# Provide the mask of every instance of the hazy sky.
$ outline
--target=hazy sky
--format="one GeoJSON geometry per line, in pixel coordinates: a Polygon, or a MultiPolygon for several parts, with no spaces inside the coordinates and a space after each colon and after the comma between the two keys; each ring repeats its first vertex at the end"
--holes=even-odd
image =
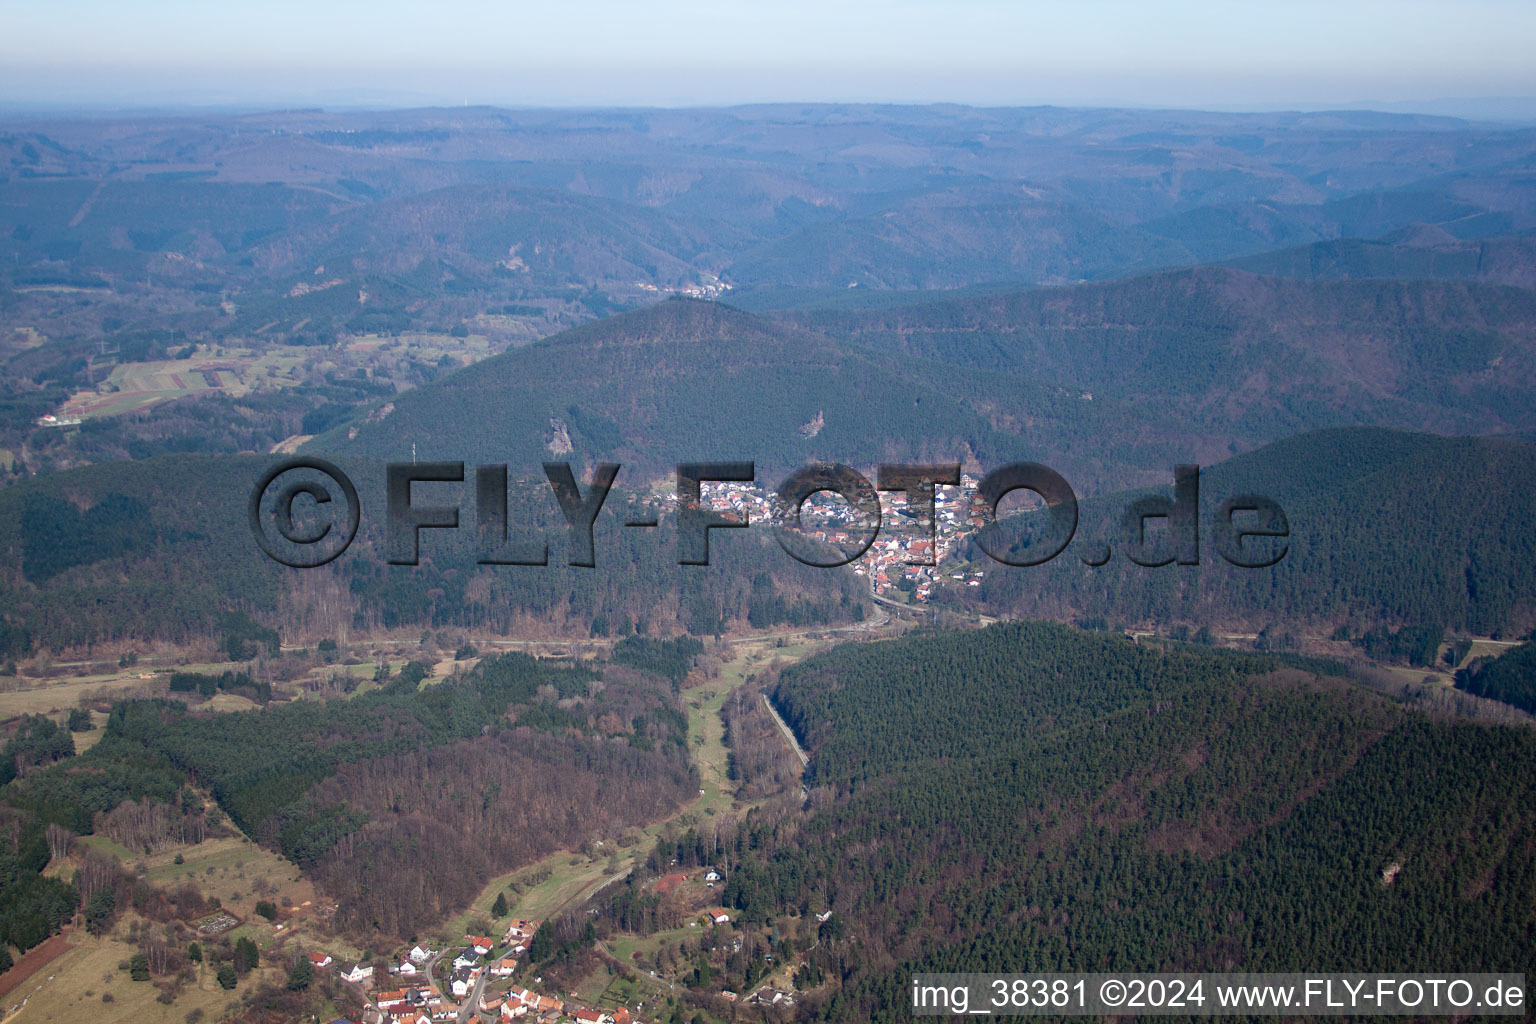
{"type": "Polygon", "coordinates": [[[389,2],[263,0],[0,0],[0,102],[110,104],[381,104],[435,102],[522,105],[607,104],[714,104],[766,100],[849,100],[1168,105],[1234,109],[1376,102],[1413,104],[1444,97],[1536,97],[1536,3],[1529,0],[1339,0],[1260,3],[1253,0],[951,0],[947,2],[848,0],[656,0],[647,4],[599,0],[389,2]]]}

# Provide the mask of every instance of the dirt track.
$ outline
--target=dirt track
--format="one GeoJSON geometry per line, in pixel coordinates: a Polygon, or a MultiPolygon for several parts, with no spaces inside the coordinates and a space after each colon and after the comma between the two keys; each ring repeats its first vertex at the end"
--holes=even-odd
{"type": "Polygon", "coordinates": [[[29,951],[17,960],[11,969],[0,976],[0,999],[22,984],[33,974],[69,949],[70,945],[66,935],[60,934],[51,937],[29,951]]]}

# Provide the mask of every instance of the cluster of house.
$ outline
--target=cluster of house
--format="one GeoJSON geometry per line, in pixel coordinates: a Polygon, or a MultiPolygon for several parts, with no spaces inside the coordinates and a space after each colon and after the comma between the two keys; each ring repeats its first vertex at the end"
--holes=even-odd
{"type": "MultiPolygon", "coordinates": [[[[372,1008],[366,1019],[377,1024],[444,1024],[458,1019],[467,999],[477,999],[473,1009],[482,1015],[494,1015],[507,1024],[647,1024],[633,1010],[623,1006],[611,1010],[578,1006],[557,997],[514,985],[508,990],[479,985],[484,980],[511,978],[532,941],[540,922],[514,918],[499,942],[489,936],[465,935],[465,945],[452,954],[452,960],[423,944],[413,945],[389,971],[390,989],[377,988],[373,963],[358,962],[336,965],[331,956],[320,951],[308,954],[315,969],[333,969],[341,979],[359,985],[371,993],[372,1008]],[[431,981],[435,972],[446,982],[446,993],[431,981]],[[499,945],[503,951],[491,955],[499,945]]],[[[746,997],[747,1003],[784,1007],[792,1005],[794,996],[764,987],[746,997]]],[[[731,922],[731,912],[718,906],[699,910],[695,926],[724,926],[731,922]]],[[[719,869],[707,868],[697,877],[712,888],[725,879],[719,869]]],[[[659,887],[669,888],[690,878],[685,872],[655,880],[659,887]]],[[[736,993],[723,993],[734,1002],[736,993]]]]}
{"type": "Polygon", "coordinates": [[[503,936],[502,944],[505,948],[500,956],[490,959],[491,951],[497,944],[490,936],[466,936],[466,945],[454,956],[451,972],[448,977],[450,990],[455,997],[463,998],[468,995],[484,974],[498,979],[510,977],[516,970],[519,960],[526,952],[538,927],[539,922],[514,918],[503,936]]]}
{"type": "MultiPolygon", "coordinates": [[[[497,1013],[503,1021],[537,1021],[541,1024],[555,1024],[562,1020],[573,1020],[581,1024],[645,1024],[624,1007],[611,1011],[598,1010],[568,1005],[559,998],[534,992],[524,987],[514,987],[507,992],[483,997],[480,1008],[483,1013],[497,1013]]],[[[539,922],[515,919],[510,924],[504,937],[508,953],[490,968],[495,977],[509,977],[515,970],[518,958],[525,952],[539,926],[539,922]]]]}
{"type": "Polygon", "coordinates": [[[509,1021],[519,1018],[551,1024],[555,1024],[566,1012],[563,1000],[550,996],[542,995],[522,987],[515,987],[483,1007],[487,1012],[496,1011],[502,1020],[509,1021]]]}
{"type": "MultiPolygon", "coordinates": [[[[381,1024],[426,1024],[457,1019],[463,1002],[473,992],[482,977],[509,978],[515,971],[520,957],[525,953],[540,922],[513,919],[502,939],[503,952],[493,959],[490,955],[497,942],[490,936],[466,936],[466,945],[454,955],[445,980],[449,991],[445,994],[431,981],[430,965],[439,954],[422,943],[414,946],[388,970],[396,987],[374,992],[372,1000],[381,1024]]],[[[338,967],[337,977],[370,990],[375,987],[375,971],[373,963],[359,962],[338,967]]],[[[333,959],[327,953],[309,953],[310,963],[317,969],[333,968],[333,959]]],[[[485,996],[479,1009],[492,1014],[504,1005],[501,997],[485,996]]],[[[523,1012],[538,1004],[522,1000],[523,1012]]],[[[556,1001],[539,1009],[562,1009],[556,1001]]]]}
{"type": "MultiPolygon", "coordinates": [[[[356,984],[371,984],[374,973],[373,964],[359,961],[342,966],[337,971],[337,975],[343,980],[356,984]]],[[[314,969],[331,969],[335,962],[330,955],[322,952],[312,952],[307,955],[314,969]]]]}
{"type": "MultiPolygon", "coordinates": [[[[881,531],[852,568],[856,575],[868,578],[877,596],[899,586],[912,592],[915,600],[927,602],[934,588],[945,581],[939,567],[956,552],[964,538],[985,525],[986,520],[978,503],[976,477],[963,473],[960,485],[936,487],[932,522],[925,511],[912,508],[904,491],[881,491],[881,531]]],[[[844,550],[866,538],[857,512],[844,501],[823,492],[808,498],[801,510],[801,530],[810,536],[844,550]]],[[[979,586],[982,572],[950,572],[949,578],[962,585],[979,586]]],[[[757,512],[780,519],[785,512],[775,508],[772,498],[762,498],[757,512]]],[[[743,498],[738,505],[751,510],[753,503],[743,498]]],[[[725,504],[734,507],[731,497],[728,491],[725,504]]]]}
{"type": "Polygon", "coordinates": [[[700,299],[713,299],[732,289],[732,285],[711,274],[703,273],[701,281],[672,287],[661,287],[648,282],[636,282],[635,285],[640,291],[650,293],[665,293],[700,299]]]}
{"type": "MultiPolygon", "coordinates": [[[[380,1024],[440,1024],[457,1019],[460,1007],[442,996],[435,986],[428,984],[412,984],[404,987],[377,992],[372,998],[380,1024]]],[[[345,981],[369,988],[373,987],[375,970],[371,963],[357,962],[339,966],[337,976],[345,981]]],[[[433,953],[419,945],[402,966],[410,968],[404,972],[408,978],[423,973],[423,965],[433,953]]],[[[310,952],[307,956],[315,969],[331,969],[334,962],[330,955],[322,952],[310,952]]],[[[401,973],[398,968],[390,968],[393,973],[401,973]]]]}
{"type": "MultiPolygon", "coordinates": [[[[964,538],[987,524],[977,493],[978,478],[963,473],[960,485],[936,487],[933,522],[909,508],[906,494],[899,491],[879,491],[882,508],[880,534],[853,566],[856,574],[869,578],[876,595],[904,585],[918,602],[928,600],[934,588],[949,579],[960,585],[979,586],[983,572],[941,572],[938,567],[957,550],[964,538]]],[[[787,514],[775,496],[754,483],[710,482],[704,488],[700,506],[732,522],[760,523],[782,521],[787,514]]],[[[841,548],[860,543],[865,535],[858,521],[858,513],[841,499],[822,491],[808,498],[801,509],[800,528],[806,535],[841,548]]],[[[668,502],[675,505],[675,495],[668,502]]]]}
{"type": "MultiPolygon", "coordinates": [[[[976,495],[977,479],[963,473],[959,487],[936,487],[932,528],[922,516],[910,509],[904,492],[882,492],[882,532],[852,570],[858,575],[868,577],[876,595],[906,584],[916,601],[925,602],[945,577],[939,567],[957,551],[963,539],[986,524],[976,495]]],[[[983,572],[950,572],[948,577],[959,585],[979,586],[983,572]]],[[[834,543],[844,542],[847,537],[834,530],[826,538],[834,543]]]]}
{"type": "MultiPolygon", "coordinates": [[[[427,967],[439,954],[422,944],[414,946],[390,972],[396,979],[409,982],[400,987],[375,993],[372,1000],[382,1024],[433,1024],[457,1019],[465,1000],[473,998],[482,980],[511,978],[540,924],[536,921],[513,919],[499,943],[490,936],[465,936],[465,945],[454,954],[446,973],[447,994],[429,981],[427,967]],[[497,945],[504,947],[500,955],[490,955],[497,945]]],[[[480,990],[476,1010],[482,1014],[493,1014],[508,1022],[551,1024],[572,1020],[586,1024],[643,1024],[627,1009],[604,1011],[569,1005],[560,999],[515,986],[508,992],[480,990]]],[[[340,976],[349,981],[372,984],[373,966],[360,964],[346,967],[340,976]]],[[[310,957],[317,966],[329,966],[330,958],[318,953],[310,957]]]]}
{"type": "Polygon", "coordinates": [[[574,1021],[578,1024],[639,1024],[639,1019],[625,1007],[609,1010],[567,1007],[560,1000],[538,995],[523,989],[515,989],[502,999],[499,1012],[502,1020],[506,1022],[517,1020],[526,1021],[535,1020],[543,1024],[554,1024],[562,1020],[574,1021]]]}
{"type": "Polygon", "coordinates": [[[82,422],[81,417],[74,415],[68,415],[60,416],[49,412],[36,420],[37,425],[44,427],[56,427],[77,426],[82,422]]]}
{"type": "Polygon", "coordinates": [[[769,987],[765,987],[751,994],[746,1001],[750,1004],[787,1008],[796,1004],[793,994],[769,987]]]}
{"type": "MultiPolygon", "coordinates": [[[[700,507],[713,512],[730,522],[754,523],[766,520],[771,514],[768,493],[755,484],[711,481],[702,485],[700,507]]],[[[676,507],[677,495],[668,496],[668,503],[676,507]]]]}
{"type": "Polygon", "coordinates": [[[437,1024],[458,1019],[461,1005],[445,998],[433,985],[413,985],[402,988],[378,992],[374,998],[374,1003],[380,1013],[385,1024],[437,1024]]]}
{"type": "MultiPolygon", "coordinates": [[[[775,1006],[787,1009],[795,1004],[795,999],[792,993],[780,991],[769,986],[764,986],[746,997],[745,1003],[752,1005],[775,1006]]],[[[723,990],[719,995],[730,1002],[737,1002],[741,998],[738,993],[730,990],[723,990]]]]}

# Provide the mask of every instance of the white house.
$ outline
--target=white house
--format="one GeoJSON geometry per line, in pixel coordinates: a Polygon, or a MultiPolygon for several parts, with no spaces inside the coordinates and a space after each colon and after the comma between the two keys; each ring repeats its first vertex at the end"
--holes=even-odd
{"type": "Polygon", "coordinates": [[[706,881],[711,883],[721,881],[723,876],[718,871],[711,869],[706,873],[704,877],[706,881]]]}
{"type": "Polygon", "coordinates": [[[466,997],[476,978],[476,974],[468,968],[462,967],[454,971],[451,981],[451,989],[454,996],[460,998],[466,997]]]}
{"type": "Polygon", "coordinates": [[[457,954],[453,962],[454,968],[465,968],[472,967],[480,962],[481,956],[473,947],[468,947],[457,954]]]}
{"type": "Polygon", "coordinates": [[[521,919],[515,919],[510,922],[504,937],[504,941],[510,944],[517,940],[531,940],[538,927],[538,922],[521,919]]]}
{"type": "Polygon", "coordinates": [[[429,959],[434,953],[423,945],[418,944],[411,949],[408,955],[409,959],[419,964],[424,962],[429,959]]]}
{"type": "Polygon", "coordinates": [[[346,968],[341,975],[344,980],[355,983],[359,983],[372,978],[374,971],[373,964],[356,963],[346,968]]]}
{"type": "Polygon", "coordinates": [[[418,966],[408,959],[401,962],[395,970],[395,973],[403,977],[414,977],[420,973],[418,966]]]}

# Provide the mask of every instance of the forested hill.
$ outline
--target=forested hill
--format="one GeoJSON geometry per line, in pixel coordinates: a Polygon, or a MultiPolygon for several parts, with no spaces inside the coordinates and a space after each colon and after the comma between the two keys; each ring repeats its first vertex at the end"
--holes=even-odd
{"type": "Polygon", "coordinates": [[[1521,635],[1536,617],[1536,580],[1528,569],[1536,557],[1536,444],[1508,439],[1451,438],[1367,428],[1347,428],[1303,434],[1207,468],[1202,472],[1201,565],[1151,568],[1131,564],[1124,554],[1119,518],[1136,495],[1123,494],[1085,503],[1074,547],[1044,567],[998,568],[962,598],[987,609],[1053,617],[1104,616],[1117,623],[1178,623],[1327,631],[1344,624],[1357,633],[1379,625],[1443,628],[1480,634],[1521,635]],[[1289,522],[1288,552],[1273,568],[1249,569],[1234,567],[1217,555],[1212,525],[1220,502],[1243,493],[1259,493],[1280,502],[1289,522]],[[1109,564],[1093,569],[1076,555],[1103,541],[1117,548],[1109,564]]]}
{"type": "Polygon", "coordinates": [[[1378,239],[1344,238],[1254,255],[1230,262],[1230,266],[1256,273],[1286,277],[1335,280],[1372,278],[1469,280],[1528,288],[1536,285],[1536,240],[1528,236],[1510,238],[1460,239],[1439,228],[1421,225],[1378,239]]]}
{"type": "Polygon", "coordinates": [[[769,475],[811,461],[840,461],[867,467],[881,461],[956,460],[990,467],[1024,458],[1053,465],[1086,492],[1150,484],[1175,462],[1214,462],[1299,431],[1360,423],[1455,434],[1536,429],[1527,393],[1536,385],[1536,292],[1466,283],[1290,281],[1216,268],[1092,286],[971,298],[897,309],[782,314],[773,320],[709,302],[673,300],[599,321],[494,357],[385,402],[309,441],[307,450],[388,458],[423,457],[534,464],[550,456],[624,462],[643,477],[667,478],[678,461],[753,460],[769,475]]]}
{"type": "Polygon", "coordinates": [[[408,458],[413,442],[421,456],[535,465],[570,446],[575,460],[615,460],[668,479],[677,462],[723,459],[756,461],[768,474],[819,460],[871,465],[877,461],[978,459],[995,464],[1018,457],[1055,458],[1095,479],[1106,474],[1105,466],[1166,462],[1188,431],[1112,401],[1094,402],[1026,374],[947,365],[873,350],[791,329],[720,304],[675,299],[609,318],[497,356],[395,398],[309,442],[306,450],[408,458]]]}
{"type": "Polygon", "coordinates": [[[782,671],[771,696],[811,752],[811,817],[801,825],[763,821],[740,837],[725,899],[750,921],[824,906],[834,912],[812,954],[805,981],[822,987],[812,1017],[836,1020],[906,1020],[905,981],[913,971],[1140,970],[1531,970],[1536,909],[1536,732],[1429,720],[1343,682],[1250,656],[1159,649],[1048,624],[1024,623],[841,648],[782,671]]]}
{"type": "Polygon", "coordinates": [[[551,552],[547,566],[478,565],[473,468],[466,484],[440,484],[431,500],[460,504],[460,531],[424,531],[419,566],[388,565],[385,560],[384,467],[377,461],[341,458],[338,462],[356,483],[362,507],[359,534],[349,549],[328,567],[304,570],[281,567],[259,551],[245,516],[250,489],[278,457],[164,456],[138,463],[109,463],[58,474],[0,490],[0,664],[37,650],[144,649],[154,641],[226,643],[234,621],[275,630],[287,641],[306,644],[347,632],[452,628],[487,633],[577,637],[684,631],[705,635],[732,628],[849,623],[864,617],[864,590],[848,571],[809,568],[784,555],[766,531],[748,531],[711,544],[711,566],[679,567],[672,521],[650,532],[622,528],[629,495],[617,489],[609,496],[596,525],[594,568],[571,567],[567,561],[567,528],[544,479],[513,479],[518,498],[509,501],[514,536],[546,538],[551,552]]]}
{"type": "MultiPolygon", "coordinates": [[[[364,507],[362,531],[351,549],[329,568],[301,572],[277,566],[258,552],[243,514],[248,491],[269,459],[189,456],[96,466],[0,491],[0,552],[8,569],[0,583],[0,657],[17,660],[32,650],[230,639],[227,613],[239,612],[299,643],[335,635],[339,629],[455,628],[493,632],[529,628],[542,635],[600,635],[639,629],[707,634],[736,626],[813,625],[856,621],[864,612],[864,593],[850,573],[801,567],[759,530],[720,539],[709,567],[679,571],[670,526],[643,532],[620,528],[624,495],[611,497],[599,522],[597,569],[566,567],[563,523],[542,481],[529,484],[535,524],[550,529],[552,563],[549,567],[478,566],[472,530],[427,531],[418,568],[383,565],[382,467],[374,461],[342,459],[358,483],[364,507]]],[[[977,588],[938,588],[934,600],[973,602],[978,611],[1064,618],[1103,617],[1115,624],[1174,623],[1304,632],[1416,626],[1517,637],[1531,626],[1536,590],[1529,571],[1536,535],[1536,444],[1513,440],[1453,438],[1354,427],[1302,435],[1204,469],[1201,566],[1133,567],[1119,551],[1107,566],[1092,569],[1078,558],[1090,543],[1120,540],[1118,519],[1135,494],[1120,493],[1084,502],[1076,543],[1043,568],[1003,568],[972,552],[990,571],[977,588]],[[1287,556],[1273,569],[1238,569],[1217,557],[1211,525],[1218,503],[1244,491],[1269,495],[1284,507],[1292,529],[1287,556]]],[[[442,491],[458,495],[465,525],[474,522],[472,484],[442,491]]],[[[1164,481],[1171,477],[1164,460],[1150,465],[1164,481]]]]}
{"type": "MultiPolygon", "coordinates": [[[[658,672],[580,664],[512,654],[484,660],[470,672],[423,686],[429,668],[416,661],[377,677],[378,686],[344,700],[295,700],[246,713],[211,714],[174,700],[123,701],[114,705],[102,740],[80,757],[46,758],[0,792],[25,850],[52,824],[79,834],[112,830],[102,817],[126,801],[146,800],[145,810],[171,804],[188,780],[206,789],[243,832],[301,866],[341,907],[337,922],[353,935],[405,938],[465,906],[491,876],[550,853],[668,815],[692,795],[698,783],[686,752],[687,719],[675,694],[677,681],[658,672]],[[432,851],[432,871],[421,870],[425,850],[432,851]],[[507,808],[515,808],[514,827],[506,827],[507,808]]],[[[650,643],[658,660],[671,653],[685,673],[703,645],[686,640],[679,644],[650,643]]],[[[24,905],[0,915],[0,938],[13,937],[24,905]]]]}
{"type": "Polygon", "coordinates": [[[779,318],[788,324],[896,353],[976,368],[1020,372],[1092,392],[1094,399],[1117,398],[1158,414],[1184,416],[1195,434],[1217,432],[1262,441],[1326,425],[1367,424],[1450,433],[1502,433],[1536,426],[1529,395],[1536,382],[1536,291],[1474,282],[1358,280],[1334,281],[1265,277],[1232,269],[1206,267],[1098,284],[971,297],[886,310],[783,313],[779,318]]]}
{"type": "Polygon", "coordinates": [[[1478,658],[1456,674],[1456,685],[1474,694],[1508,703],[1530,712],[1536,712],[1536,640],[1527,642],[1499,658],[1478,658]]]}

